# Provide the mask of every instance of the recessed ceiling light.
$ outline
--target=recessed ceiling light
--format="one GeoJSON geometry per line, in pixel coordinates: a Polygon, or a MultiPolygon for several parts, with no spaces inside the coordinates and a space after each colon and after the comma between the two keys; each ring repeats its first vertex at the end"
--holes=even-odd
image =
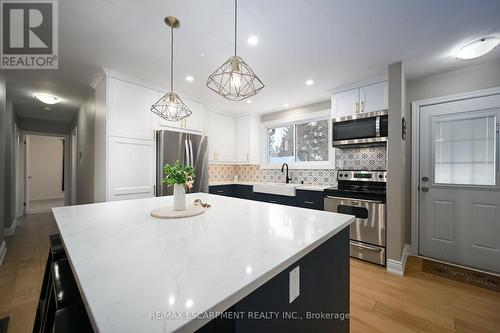
{"type": "Polygon", "coordinates": [[[288,108],[290,105],[288,103],[286,103],[282,105],[284,106],[282,107],[288,108]]]}
{"type": "Polygon", "coordinates": [[[41,94],[39,95],[35,95],[35,98],[42,102],[46,104],[56,104],[60,101],[57,97],[50,95],[45,94],[41,94]]]}
{"type": "Polygon", "coordinates": [[[253,103],[252,102],[252,100],[249,99],[245,101],[248,103],[249,104],[253,103]]]}
{"type": "Polygon", "coordinates": [[[311,79],[310,79],[306,81],[305,80],[305,84],[309,86],[313,85],[314,83],[315,82],[311,79]]]}
{"type": "Polygon", "coordinates": [[[487,37],[475,41],[468,44],[461,48],[456,54],[456,58],[461,59],[473,59],[485,55],[491,51],[500,43],[500,39],[493,37],[487,37]]]}
{"type": "Polygon", "coordinates": [[[205,53],[204,55],[203,53],[199,56],[204,57],[205,57],[205,53]]]}
{"type": "Polygon", "coordinates": [[[257,36],[253,36],[253,35],[249,37],[247,41],[249,45],[254,46],[258,44],[259,40],[257,36]]]}
{"type": "Polygon", "coordinates": [[[185,77],[186,81],[191,82],[195,81],[194,80],[193,76],[189,76],[189,75],[185,77]]]}
{"type": "Polygon", "coordinates": [[[49,107],[43,107],[42,110],[45,111],[49,111],[52,109],[49,107]]]}

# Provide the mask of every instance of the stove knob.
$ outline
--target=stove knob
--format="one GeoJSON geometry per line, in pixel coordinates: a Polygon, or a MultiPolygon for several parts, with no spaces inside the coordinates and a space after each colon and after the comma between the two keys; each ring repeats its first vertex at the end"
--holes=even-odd
{"type": "Polygon", "coordinates": [[[348,174],[344,174],[345,177],[348,177],[348,174]]]}
{"type": "Polygon", "coordinates": [[[379,175],[379,178],[382,179],[383,177],[383,175],[379,175]]]}
{"type": "Polygon", "coordinates": [[[339,174],[339,177],[343,177],[343,175],[341,174],[339,174]]]}

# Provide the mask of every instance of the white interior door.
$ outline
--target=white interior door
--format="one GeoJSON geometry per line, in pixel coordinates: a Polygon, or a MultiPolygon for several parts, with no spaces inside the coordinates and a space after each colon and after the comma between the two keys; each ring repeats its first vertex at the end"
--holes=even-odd
{"type": "Polygon", "coordinates": [[[500,96],[496,95],[423,107],[420,110],[420,187],[419,254],[428,257],[473,268],[500,273],[500,201],[499,146],[500,96]]]}

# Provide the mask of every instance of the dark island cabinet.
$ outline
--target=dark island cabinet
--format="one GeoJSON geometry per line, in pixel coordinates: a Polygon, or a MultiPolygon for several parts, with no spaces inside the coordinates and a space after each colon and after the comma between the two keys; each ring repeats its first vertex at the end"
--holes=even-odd
{"type": "Polygon", "coordinates": [[[253,192],[253,185],[233,184],[228,185],[217,185],[209,186],[209,193],[214,194],[250,200],[287,205],[292,206],[318,210],[324,210],[324,191],[301,190],[297,190],[295,197],[253,192]]]}

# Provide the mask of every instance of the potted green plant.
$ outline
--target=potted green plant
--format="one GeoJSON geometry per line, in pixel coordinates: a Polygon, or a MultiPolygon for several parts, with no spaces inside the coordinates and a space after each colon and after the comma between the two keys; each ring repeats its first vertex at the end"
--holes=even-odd
{"type": "Polygon", "coordinates": [[[186,189],[189,191],[192,187],[194,182],[195,176],[195,169],[191,166],[182,165],[178,159],[174,165],[165,164],[163,171],[165,176],[166,177],[162,179],[162,183],[166,184],[169,186],[174,186],[174,210],[186,210],[186,189]]]}

